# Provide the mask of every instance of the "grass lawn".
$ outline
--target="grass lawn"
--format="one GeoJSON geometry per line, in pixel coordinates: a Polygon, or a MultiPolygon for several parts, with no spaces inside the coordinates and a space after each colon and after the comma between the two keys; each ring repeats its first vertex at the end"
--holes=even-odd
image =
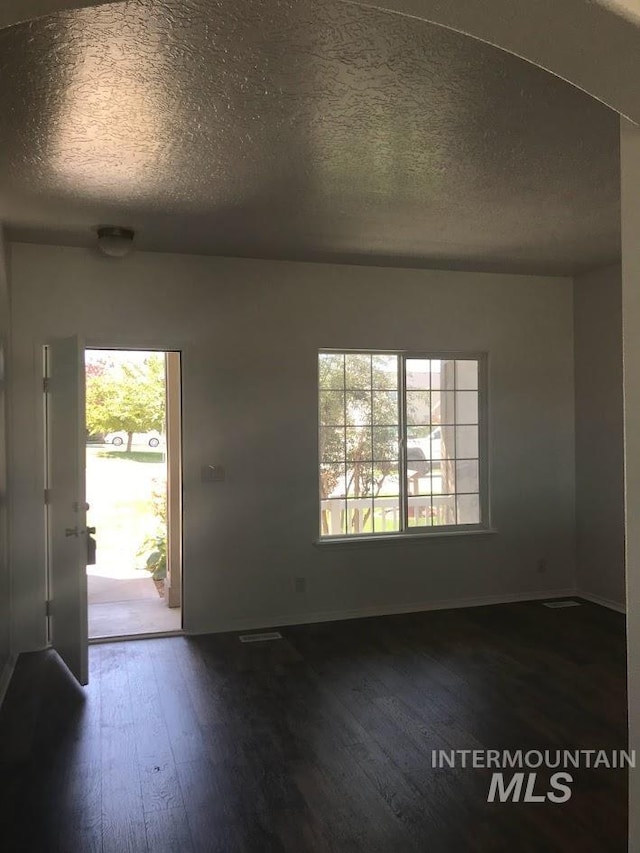
{"type": "MultiPolygon", "coordinates": [[[[123,462],[136,462],[148,464],[159,463],[164,463],[165,456],[163,452],[151,450],[133,450],[129,452],[123,449],[110,449],[100,446],[96,453],[97,457],[103,459],[114,459],[123,462]]],[[[87,447],[88,452],[91,447],[87,447]]]]}
{"type": "Polygon", "coordinates": [[[139,569],[144,568],[145,559],[137,554],[145,538],[155,531],[157,523],[153,514],[151,497],[153,490],[159,486],[166,489],[166,464],[163,453],[156,450],[135,449],[129,453],[124,450],[115,450],[109,446],[89,444],[87,448],[86,465],[87,499],[90,506],[88,513],[88,524],[97,528],[95,536],[98,544],[97,565],[89,568],[89,573],[107,577],[126,578],[140,578],[145,576],[139,569]]]}

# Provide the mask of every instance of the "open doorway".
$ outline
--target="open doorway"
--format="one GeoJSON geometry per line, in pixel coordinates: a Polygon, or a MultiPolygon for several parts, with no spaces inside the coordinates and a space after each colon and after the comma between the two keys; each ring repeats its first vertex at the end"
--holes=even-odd
{"type": "Polygon", "coordinates": [[[85,353],[86,389],[86,474],[87,522],[89,530],[95,529],[95,554],[87,567],[89,640],[181,631],[182,574],[181,567],[181,480],[180,353],[115,349],[87,349],[85,353]]]}

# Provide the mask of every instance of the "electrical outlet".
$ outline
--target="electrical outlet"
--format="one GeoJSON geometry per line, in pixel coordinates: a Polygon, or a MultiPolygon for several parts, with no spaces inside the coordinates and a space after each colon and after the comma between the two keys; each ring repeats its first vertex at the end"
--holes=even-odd
{"type": "Polygon", "coordinates": [[[295,589],[296,593],[306,593],[306,577],[297,577],[293,580],[295,580],[295,589]]]}
{"type": "Polygon", "coordinates": [[[547,572],[547,562],[546,558],[539,558],[536,565],[537,572],[542,574],[547,572]]]}

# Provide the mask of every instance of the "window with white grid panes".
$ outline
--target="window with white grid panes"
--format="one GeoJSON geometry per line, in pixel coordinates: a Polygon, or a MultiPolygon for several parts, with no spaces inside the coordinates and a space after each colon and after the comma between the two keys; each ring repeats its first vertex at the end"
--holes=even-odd
{"type": "Polygon", "coordinates": [[[319,355],[319,432],[320,532],[321,538],[425,533],[487,526],[483,478],[483,430],[484,359],[479,356],[449,356],[400,353],[321,351],[319,355]]]}

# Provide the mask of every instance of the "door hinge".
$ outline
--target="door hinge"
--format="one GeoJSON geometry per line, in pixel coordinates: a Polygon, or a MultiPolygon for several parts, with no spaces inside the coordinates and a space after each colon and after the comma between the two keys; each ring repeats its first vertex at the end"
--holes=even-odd
{"type": "Polygon", "coordinates": [[[43,389],[44,393],[48,393],[50,389],[50,378],[48,377],[44,377],[43,380],[43,389]]]}
{"type": "Polygon", "coordinates": [[[47,600],[45,604],[45,613],[47,617],[51,616],[52,614],[52,602],[51,600],[47,600]]]}
{"type": "Polygon", "coordinates": [[[49,505],[51,501],[51,489],[45,487],[44,492],[44,502],[45,506],[49,505]]]}

